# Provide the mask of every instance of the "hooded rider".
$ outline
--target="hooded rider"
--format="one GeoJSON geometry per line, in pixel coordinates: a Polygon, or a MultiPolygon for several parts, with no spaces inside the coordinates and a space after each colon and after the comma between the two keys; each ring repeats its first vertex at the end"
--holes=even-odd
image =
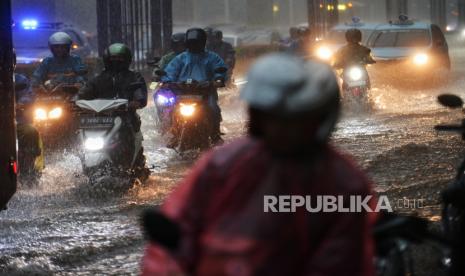
{"type": "MultiPolygon", "coordinates": [[[[200,82],[209,81],[219,81],[225,83],[227,74],[215,72],[216,69],[227,68],[222,58],[215,53],[205,49],[207,38],[207,34],[204,29],[196,28],[191,28],[186,33],[186,46],[187,50],[174,58],[165,69],[167,75],[161,78],[163,82],[181,82],[189,79],[200,82]]],[[[220,128],[220,124],[222,119],[221,114],[221,110],[218,104],[218,93],[216,88],[212,88],[208,98],[208,102],[212,116],[213,126],[210,136],[213,144],[222,143],[220,128]]]]}
{"type": "MultiPolygon", "coordinates": [[[[280,207],[277,197],[294,195],[313,200],[311,207],[315,208],[314,200],[321,195],[339,197],[349,200],[350,196],[355,195],[364,198],[372,194],[371,183],[357,166],[328,142],[337,121],[340,107],[339,88],[337,79],[330,67],[324,64],[304,61],[298,57],[281,54],[274,54],[261,58],[251,69],[241,95],[249,107],[249,136],[243,138],[205,154],[173,193],[167,198],[157,219],[158,224],[147,230],[153,242],[148,247],[143,262],[142,275],[175,275],[181,271],[187,275],[326,275],[367,276],[374,275],[372,230],[373,214],[366,211],[358,212],[309,212],[304,206],[291,211],[290,200],[280,207]],[[266,196],[275,196],[274,207],[281,213],[265,209],[266,196]]],[[[145,216],[146,226],[150,226],[152,216],[145,216]]],[[[375,202],[370,201],[371,208],[375,202]]]]}

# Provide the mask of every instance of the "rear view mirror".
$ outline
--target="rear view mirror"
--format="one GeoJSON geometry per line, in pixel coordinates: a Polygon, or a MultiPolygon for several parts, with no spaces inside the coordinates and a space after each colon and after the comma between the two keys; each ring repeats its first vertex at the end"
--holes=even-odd
{"type": "Polygon", "coordinates": [[[440,104],[446,107],[453,108],[462,108],[464,103],[463,104],[463,100],[459,97],[455,95],[451,94],[444,94],[437,97],[440,104]]]}

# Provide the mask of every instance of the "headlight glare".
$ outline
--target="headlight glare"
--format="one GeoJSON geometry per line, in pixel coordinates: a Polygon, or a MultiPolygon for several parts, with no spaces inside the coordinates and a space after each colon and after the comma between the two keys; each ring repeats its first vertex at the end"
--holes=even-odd
{"type": "Polygon", "coordinates": [[[63,112],[63,109],[61,107],[57,107],[53,109],[48,113],[48,117],[51,119],[57,119],[61,117],[63,112]]]}
{"type": "Polygon", "coordinates": [[[420,66],[423,65],[427,64],[429,59],[428,55],[423,53],[419,53],[421,54],[416,54],[413,59],[415,64],[420,66]]]}
{"type": "Polygon", "coordinates": [[[47,118],[47,113],[45,109],[41,108],[36,108],[34,112],[34,119],[38,121],[40,121],[47,120],[48,116],[47,118]]]}
{"type": "Polygon", "coordinates": [[[95,151],[103,149],[104,145],[104,139],[101,137],[96,137],[94,138],[87,138],[84,143],[84,145],[85,149],[91,151],[95,151]]]}
{"type": "Polygon", "coordinates": [[[163,95],[159,95],[161,94],[157,95],[157,103],[160,105],[167,105],[168,103],[168,98],[163,95]]]}
{"type": "Polygon", "coordinates": [[[333,54],[332,52],[329,48],[325,46],[322,46],[317,49],[317,57],[323,60],[327,60],[331,59],[331,58],[333,54]]]}
{"type": "Polygon", "coordinates": [[[356,67],[352,67],[354,68],[350,68],[349,71],[348,75],[351,80],[355,81],[359,81],[363,76],[363,72],[360,68],[356,67]]]}
{"type": "Polygon", "coordinates": [[[181,104],[180,109],[181,116],[182,115],[186,117],[190,117],[194,114],[196,109],[195,104],[181,104]]]}

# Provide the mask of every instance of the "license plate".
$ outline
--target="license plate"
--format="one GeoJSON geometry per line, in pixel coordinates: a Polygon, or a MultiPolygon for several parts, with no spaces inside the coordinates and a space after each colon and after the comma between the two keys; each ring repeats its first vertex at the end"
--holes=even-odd
{"type": "Polygon", "coordinates": [[[112,117],[81,117],[80,120],[80,124],[81,128],[101,128],[112,127],[114,122],[114,118],[112,117]]]}
{"type": "Polygon", "coordinates": [[[368,83],[364,80],[360,80],[362,81],[355,81],[349,82],[347,83],[348,87],[355,87],[366,86],[367,84],[368,83]]]}
{"type": "Polygon", "coordinates": [[[177,95],[177,100],[180,101],[200,101],[204,98],[202,96],[198,95],[179,95],[178,97],[177,95]]]}
{"type": "Polygon", "coordinates": [[[64,97],[60,95],[55,95],[57,96],[46,96],[40,97],[36,100],[39,102],[49,102],[64,101],[64,97]]]}

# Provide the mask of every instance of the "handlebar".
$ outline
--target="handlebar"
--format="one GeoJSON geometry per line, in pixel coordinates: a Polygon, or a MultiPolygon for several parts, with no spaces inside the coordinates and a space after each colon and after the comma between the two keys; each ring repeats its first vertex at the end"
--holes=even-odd
{"type": "Polygon", "coordinates": [[[224,87],[224,82],[220,80],[214,80],[216,81],[211,81],[195,82],[197,81],[191,82],[185,82],[187,81],[181,82],[165,82],[161,84],[165,86],[182,89],[191,88],[201,88],[199,89],[215,88],[224,87]]]}

